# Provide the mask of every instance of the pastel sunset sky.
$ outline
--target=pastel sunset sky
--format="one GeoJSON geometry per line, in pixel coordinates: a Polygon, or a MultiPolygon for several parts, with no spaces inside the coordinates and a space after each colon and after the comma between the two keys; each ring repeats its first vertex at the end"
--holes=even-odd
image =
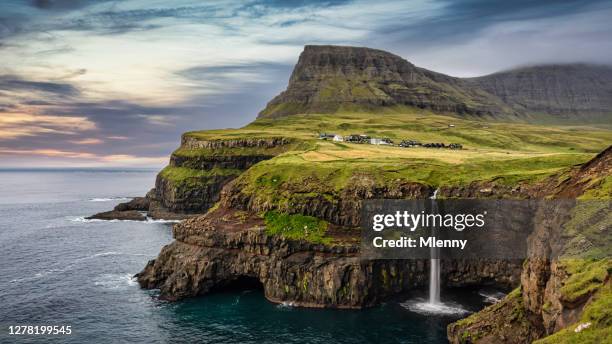
{"type": "Polygon", "coordinates": [[[293,66],[305,44],[329,44],[367,46],[393,52],[419,66],[455,76],[478,76],[522,65],[576,62],[612,64],[612,1],[499,1],[477,0],[450,1],[432,0],[410,1],[218,1],[174,1],[138,0],[116,1],[58,0],[18,1],[5,0],[0,4],[0,167],[87,166],[162,166],[178,145],[181,132],[192,130],[243,126],[253,120],[269,99],[285,88],[293,66]]]}

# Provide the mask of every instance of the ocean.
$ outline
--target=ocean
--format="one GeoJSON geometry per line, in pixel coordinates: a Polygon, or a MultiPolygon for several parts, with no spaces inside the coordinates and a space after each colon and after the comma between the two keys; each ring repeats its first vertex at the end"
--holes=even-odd
{"type": "Polygon", "coordinates": [[[426,298],[425,291],[418,291],[367,310],[304,309],[270,303],[265,299],[261,290],[239,290],[223,292],[178,302],[165,302],[157,299],[157,291],[141,290],[132,277],[158,254],[161,248],[172,241],[170,222],[160,221],[134,222],[128,221],[86,221],[84,217],[107,210],[131,197],[144,195],[153,185],[156,171],[142,170],[51,169],[47,170],[0,170],[0,343],[329,343],[446,343],[446,325],[484,306],[492,296],[480,290],[442,290],[442,298],[456,307],[445,314],[431,314],[414,309],[411,305],[426,298]],[[71,335],[9,335],[10,326],[19,325],[46,326],[71,326],[71,335]]]}

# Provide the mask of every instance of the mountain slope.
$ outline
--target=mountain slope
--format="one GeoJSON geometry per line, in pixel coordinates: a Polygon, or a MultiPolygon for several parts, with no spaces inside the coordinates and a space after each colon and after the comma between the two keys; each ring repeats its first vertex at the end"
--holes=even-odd
{"type": "Polygon", "coordinates": [[[457,78],[418,67],[398,56],[381,50],[357,47],[331,46],[306,46],[291,75],[287,89],[269,102],[264,110],[259,114],[259,118],[272,118],[297,114],[320,113],[332,113],[345,111],[376,112],[394,108],[409,107],[425,109],[440,113],[474,116],[485,116],[505,120],[564,122],[571,121],[578,122],[607,123],[612,119],[612,67],[579,64],[539,66],[522,68],[475,78],[457,78]]]}
{"type": "Polygon", "coordinates": [[[581,64],[571,64],[567,65],[550,65],[526,67],[466,80],[498,97],[515,110],[522,113],[545,114],[561,118],[594,119],[609,119],[612,112],[612,68],[607,66],[601,66],[581,64]]]}
{"type": "Polygon", "coordinates": [[[375,110],[382,107],[401,105],[433,110],[437,112],[448,112],[460,114],[503,116],[512,116],[516,113],[496,97],[484,92],[475,85],[453,77],[419,68],[400,57],[384,51],[366,48],[331,46],[306,46],[291,76],[287,89],[268,103],[267,107],[260,113],[260,117],[276,117],[301,113],[332,113],[341,110],[375,110]]]}

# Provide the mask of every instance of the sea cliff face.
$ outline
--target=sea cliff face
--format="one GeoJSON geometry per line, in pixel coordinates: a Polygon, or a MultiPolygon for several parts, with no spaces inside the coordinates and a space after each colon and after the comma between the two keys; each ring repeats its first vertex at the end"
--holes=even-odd
{"type": "MultiPolygon", "coordinates": [[[[174,227],[173,232],[175,241],[162,249],[158,258],[149,262],[137,278],[143,288],[159,288],[161,298],[172,300],[201,295],[238,283],[257,282],[263,288],[265,295],[270,301],[306,307],[329,308],[361,308],[373,306],[390,297],[426,285],[429,277],[429,260],[362,260],[359,255],[358,232],[338,230],[336,234],[337,242],[330,244],[316,244],[301,240],[292,240],[276,235],[267,235],[262,220],[245,212],[220,208],[206,215],[186,220],[174,227]]],[[[450,286],[461,286],[491,284],[510,287],[517,283],[520,272],[520,262],[494,261],[442,261],[442,273],[450,286]]]]}
{"type": "MultiPolygon", "coordinates": [[[[428,285],[429,260],[361,260],[359,254],[359,233],[355,226],[359,221],[360,201],[372,198],[425,198],[431,195],[432,187],[417,183],[399,183],[382,186],[362,176],[359,182],[354,181],[336,194],[308,195],[308,203],[301,198],[278,203],[250,194],[243,183],[248,179],[237,178],[225,184],[220,194],[218,206],[207,213],[184,221],[173,228],[175,241],[168,246],[138,274],[138,281],[143,288],[160,288],[160,298],[172,300],[202,295],[236,285],[255,284],[261,287],[269,301],[307,307],[360,308],[373,306],[390,297],[428,285]],[[294,211],[324,219],[330,223],[330,242],[316,243],[269,234],[259,213],[282,209],[283,204],[295,204],[294,211]],[[298,201],[310,206],[299,206],[298,201]]],[[[595,287],[568,294],[564,289],[581,269],[558,260],[530,259],[525,262],[511,261],[442,261],[442,284],[449,287],[492,285],[519,288],[499,303],[448,327],[449,339],[454,343],[481,342],[498,342],[517,343],[539,339],[578,324],[589,304],[593,303],[609,283],[608,268],[586,264],[584,268],[604,272],[596,277],[595,287]]],[[[440,187],[439,195],[447,197],[540,198],[546,195],[579,197],[599,188],[609,177],[612,149],[608,148],[591,161],[533,184],[522,184],[510,187],[488,182],[474,182],[464,186],[440,187]]],[[[538,258],[566,248],[557,246],[560,224],[543,221],[529,239],[530,249],[538,258]]],[[[295,189],[296,185],[287,184],[274,190],[279,194],[303,195],[304,190],[295,189]]],[[[570,209],[549,209],[556,212],[564,211],[570,214],[570,209]]],[[[548,218],[544,211],[540,216],[548,218]]]]}
{"type": "Polygon", "coordinates": [[[169,165],[157,177],[155,187],[148,196],[152,202],[149,211],[152,217],[162,218],[170,216],[187,217],[191,215],[204,213],[218,201],[222,187],[241,173],[258,162],[272,158],[289,145],[290,140],[280,137],[254,138],[243,138],[219,140],[200,140],[187,134],[182,136],[181,147],[171,155],[169,165]]]}
{"type": "Polygon", "coordinates": [[[290,148],[293,140],[281,137],[277,137],[222,139],[199,139],[187,133],[182,138],[180,147],[170,157],[169,165],[158,174],[156,178],[155,187],[147,193],[146,197],[140,197],[128,202],[120,204],[112,211],[102,213],[89,217],[99,219],[145,220],[146,216],[138,212],[146,212],[146,215],[156,219],[183,219],[204,213],[219,201],[222,187],[258,162],[270,159],[290,148]]]}
{"type": "MultiPolygon", "coordinates": [[[[498,304],[489,307],[465,319],[449,325],[448,336],[451,343],[519,343],[530,342],[540,339],[542,343],[598,342],[610,339],[609,326],[609,299],[612,289],[610,275],[612,268],[612,262],[605,253],[609,250],[609,231],[610,203],[609,198],[603,201],[578,203],[560,201],[539,210],[539,224],[528,239],[529,258],[524,263],[519,287],[498,304]],[[580,214],[580,221],[573,226],[568,225],[577,210],[580,214]],[[591,332],[582,334],[577,328],[581,325],[594,328],[591,332]]],[[[547,179],[533,188],[541,194],[563,199],[581,197],[600,189],[602,184],[610,181],[612,165],[612,146],[590,161],[567,172],[547,179]]]]}
{"type": "MultiPolygon", "coordinates": [[[[339,188],[327,185],[328,179],[312,174],[278,182],[278,167],[266,165],[263,173],[253,165],[272,157],[276,148],[290,149],[291,141],[283,138],[221,141],[201,140],[187,137],[183,139],[181,148],[172,156],[170,168],[196,168],[204,170],[219,168],[247,169],[240,175],[216,184],[221,190],[196,187],[188,188],[194,192],[206,194],[209,200],[218,200],[217,206],[207,213],[184,221],[174,226],[173,232],[175,241],[163,249],[158,258],[150,262],[138,276],[139,283],[146,288],[159,288],[161,297],[172,300],[205,294],[234,284],[255,282],[261,286],[269,300],[308,307],[354,308],[370,307],[389,297],[427,285],[429,277],[429,260],[362,260],[359,255],[361,202],[366,199],[427,199],[435,192],[432,187],[422,183],[393,180],[383,183],[373,174],[359,173],[347,178],[339,188]],[[326,243],[316,243],[267,233],[261,215],[269,211],[278,211],[311,216],[329,223],[326,243]]],[[[513,287],[519,283],[521,261],[442,261],[442,272],[445,286],[488,285],[513,287]]],[[[157,197],[165,201],[164,209],[175,210],[171,204],[186,204],[196,198],[187,193],[184,201],[164,191],[177,189],[158,185],[150,199],[157,197]]],[[[163,171],[158,178],[158,183],[167,183],[163,171]]]]}

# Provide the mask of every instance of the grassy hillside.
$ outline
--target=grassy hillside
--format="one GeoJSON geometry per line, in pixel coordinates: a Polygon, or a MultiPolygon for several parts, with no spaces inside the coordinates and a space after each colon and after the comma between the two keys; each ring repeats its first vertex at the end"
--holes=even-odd
{"type": "Polygon", "coordinates": [[[483,119],[462,119],[457,117],[437,115],[429,112],[395,107],[379,113],[342,113],[329,115],[299,115],[273,119],[259,119],[241,129],[227,129],[191,132],[186,135],[203,139],[229,139],[238,137],[285,136],[308,140],[315,139],[315,135],[320,132],[335,133],[345,135],[355,133],[360,133],[376,136],[384,136],[393,139],[415,139],[424,142],[458,142],[472,150],[494,150],[506,152],[561,153],[595,153],[600,151],[612,142],[612,131],[585,126],[557,126],[494,122],[483,119]],[[450,129],[449,124],[456,126],[450,129]]]}
{"type": "MultiPolygon", "coordinates": [[[[185,135],[204,140],[225,140],[238,138],[282,136],[296,139],[291,149],[273,159],[262,162],[247,171],[246,175],[241,177],[260,181],[274,176],[277,184],[284,182],[298,182],[308,177],[314,177],[332,190],[342,189],[350,177],[356,173],[369,174],[382,182],[399,179],[425,183],[434,186],[467,183],[471,181],[496,179],[500,183],[514,183],[520,180],[537,179],[588,160],[612,142],[612,130],[575,126],[565,127],[477,121],[405,109],[406,113],[396,113],[397,108],[390,113],[380,114],[347,113],[332,115],[302,115],[273,119],[260,119],[243,128],[235,129],[190,132],[185,135]],[[407,148],[327,141],[316,139],[319,132],[342,134],[365,134],[375,137],[389,137],[397,143],[403,139],[410,139],[427,142],[460,143],[465,147],[461,150],[426,148],[407,148]]],[[[194,151],[187,152],[181,149],[180,154],[198,154],[194,151]]]]}

